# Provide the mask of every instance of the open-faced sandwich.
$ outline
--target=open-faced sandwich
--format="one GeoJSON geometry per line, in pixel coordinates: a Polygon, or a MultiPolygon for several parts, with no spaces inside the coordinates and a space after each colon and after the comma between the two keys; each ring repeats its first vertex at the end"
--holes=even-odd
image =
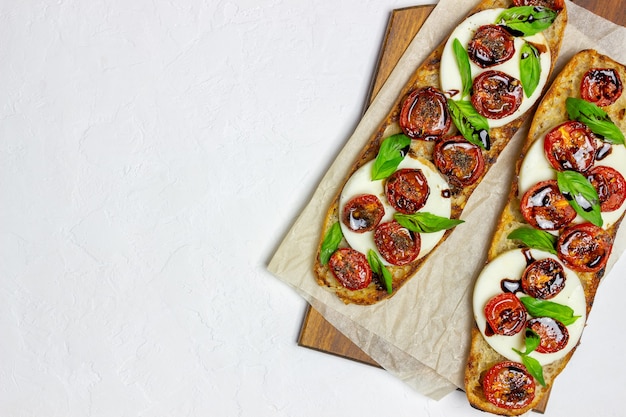
{"type": "Polygon", "coordinates": [[[519,161],[507,204],[502,213],[488,253],[487,264],[478,276],[473,293],[473,307],[475,320],[465,374],[465,390],[472,406],[495,414],[519,415],[534,408],[543,398],[570,359],[579,342],[599,284],[605,270],[617,230],[626,210],[626,148],[623,141],[626,128],[626,99],[622,83],[626,78],[626,67],[592,50],[585,50],[575,55],[556,78],[537,108],[519,161]]]}
{"type": "Polygon", "coordinates": [[[345,303],[372,304],[391,296],[412,277],[427,258],[461,221],[460,217],[469,197],[542,95],[560,48],[567,17],[563,1],[513,0],[482,0],[471,12],[413,73],[394,105],[358,156],[323,220],[314,270],[319,284],[335,292],[345,303]]]}

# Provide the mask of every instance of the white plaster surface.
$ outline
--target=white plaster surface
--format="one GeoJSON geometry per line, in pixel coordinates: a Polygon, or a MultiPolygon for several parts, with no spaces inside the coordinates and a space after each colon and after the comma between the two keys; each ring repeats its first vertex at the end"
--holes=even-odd
{"type": "MultiPolygon", "coordinates": [[[[199,1],[119,0],[4,0],[0,2],[0,416],[82,417],[93,416],[481,416],[468,405],[459,391],[438,402],[424,398],[382,370],[296,346],[296,341],[305,308],[302,298],[265,270],[269,258],[359,119],[390,11],[421,2],[356,0],[314,2],[270,0],[199,1]]],[[[601,288],[580,348],[554,389],[547,416],[596,415],[623,416],[624,373],[624,304],[626,263],[621,260],[601,288]]]]}

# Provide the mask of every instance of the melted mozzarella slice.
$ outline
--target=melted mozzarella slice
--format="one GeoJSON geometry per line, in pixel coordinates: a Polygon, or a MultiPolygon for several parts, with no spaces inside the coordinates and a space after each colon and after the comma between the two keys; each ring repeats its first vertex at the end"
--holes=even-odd
{"type": "MultiPolygon", "coordinates": [[[[545,134],[531,145],[520,167],[520,171],[518,181],[519,188],[518,195],[520,197],[530,188],[539,182],[547,180],[556,180],[556,172],[552,167],[545,156],[544,147],[544,142],[545,134]]],[[[609,154],[603,159],[595,162],[595,166],[599,165],[611,167],[621,173],[626,179],[626,147],[622,145],[613,145],[609,154]]],[[[603,226],[605,229],[617,222],[626,209],[626,200],[619,209],[611,212],[602,212],[603,226]]],[[[573,223],[582,223],[586,221],[581,216],[577,216],[573,223]]]]}
{"type": "MultiPolygon", "coordinates": [[[[451,198],[442,196],[450,189],[447,183],[433,165],[427,161],[406,156],[397,169],[409,168],[422,170],[430,189],[429,195],[425,205],[419,212],[428,212],[443,217],[449,218],[451,213],[451,198]]],[[[370,161],[357,170],[349,179],[342,190],[339,203],[339,209],[340,219],[346,203],[354,197],[364,194],[371,194],[377,196],[385,208],[385,214],[380,223],[393,220],[393,215],[396,211],[387,201],[384,188],[384,180],[371,181],[371,174],[374,161],[370,161]]],[[[379,256],[384,263],[388,264],[378,251],[374,242],[374,231],[356,233],[350,229],[340,220],[341,229],[349,245],[354,249],[366,255],[372,248],[379,256]]],[[[444,231],[432,233],[420,233],[421,247],[418,258],[425,256],[434,248],[444,235],[444,231]]]]}
{"type": "MultiPolygon", "coordinates": [[[[550,49],[544,36],[540,33],[532,36],[514,38],[515,54],[507,61],[491,67],[483,69],[470,60],[472,80],[481,73],[490,70],[496,70],[501,71],[519,80],[521,79],[519,65],[521,56],[520,52],[525,40],[535,45],[541,45],[545,46],[545,52],[540,53],[541,74],[538,86],[530,97],[524,96],[520,107],[512,114],[501,119],[488,119],[490,128],[502,126],[518,118],[532,106],[540,96],[546,83],[551,64],[550,49]]],[[[457,38],[466,50],[476,30],[482,25],[495,24],[498,17],[505,8],[484,10],[471,16],[458,25],[449,38],[442,53],[440,69],[440,78],[441,88],[443,92],[463,91],[461,76],[458,67],[452,45],[454,39],[457,38]]],[[[460,94],[456,94],[452,98],[456,100],[461,100],[460,94]]],[[[464,99],[469,100],[469,96],[464,99]]]]}
{"type": "MultiPolygon", "coordinates": [[[[480,274],[475,285],[473,297],[473,306],[474,316],[478,327],[488,344],[497,352],[508,359],[519,362],[521,358],[512,348],[525,352],[524,330],[512,336],[496,335],[487,336],[485,332],[486,326],[486,318],[484,312],[485,305],[491,298],[502,292],[501,283],[502,279],[520,279],[527,265],[527,261],[522,248],[503,253],[487,264],[480,274]]],[[[564,267],[566,279],[565,287],[551,301],[571,307],[574,311],[574,316],[581,316],[575,322],[567,327],[569,334],[569,340],[564,349],[554,353],[545,353],[533,352],[529,355],[538,360],[540,364],[545,365],[555,361],[563,357],[577,345],[585,325],[586,317],[586,303],[582,284],[574,272],[564,267]]],[[[546,252],[535,250],[529,250],[532,259],[537,260],[551,258],[560,263],[556,257],[546,252]]]]}

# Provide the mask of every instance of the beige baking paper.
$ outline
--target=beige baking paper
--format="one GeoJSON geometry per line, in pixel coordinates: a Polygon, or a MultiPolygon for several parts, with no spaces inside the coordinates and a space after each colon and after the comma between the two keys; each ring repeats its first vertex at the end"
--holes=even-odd
{"type": "MultiPolygon", "coordinates": [[[[514,166],[528,128],[528,121],[512,140],[470,198],[462,216],[466,222],[455,230],[408,283],[392,298],[372,306],[345,305],[334,295],[317,285],[312,269],[323,218],[327,209],[355,158],[379,123],[388,113],[392,104],[411,73],[425,58],[454,28],[479,1],[441,0],[407,50],[371,106],[313,194],[310,202],[301,213],[277,250],[268,267],[269,271],[293,287],[330,322],[388,371],[424,395],[437,400],[463,384],[463,375],[472,321],[471,297],[474,280],[485,261],[486,249],[510,187],[514,166]]],[[[592,48],[626,64],[626,51],[623,47],[626,29],[599,17],[568,1],[569,22],[554,74],[558,73],[569,59],[579,50],[592,48]]],[[[626,232],[623,226],[616,240],[609,269],[626,247],[626,232]]]]}

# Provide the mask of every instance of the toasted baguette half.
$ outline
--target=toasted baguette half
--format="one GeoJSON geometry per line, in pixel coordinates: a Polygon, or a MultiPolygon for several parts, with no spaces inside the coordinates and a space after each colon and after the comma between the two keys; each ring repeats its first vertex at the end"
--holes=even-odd
{"type": "MultiPolygon", "coordinates": [[[[521,247],[520,242],[507,237],[512,231],[527,225],[520,211],[520,200],[518,193],[520,167],[524,157],[534,142],[540,139],[547,130],[569,119],[565,104],[567,97],[580,98],[580,87],[583,76],[590,68],[611,68],[617,71],[622,81],[626,79],[626,67],[593,50],[585,50],[576,54],[567,64],[551,85],[537,109],[530,127],[526,141],[516,167],[516,173],[511,188],[507,204],[504,208],[498,223],[489,249],[487,262],[491,261],[504,252],[521,247]]],[[[550,391],[555,379],[568,363],[574,352],[575,348],[562,358],[543,367],[545,387],[537,383],[534,400],[524,408],[512,410],[498,407],[486,400],[482,385],[483,377],[489,368],[506,359],[490,347],[475,323],[471,331],[471,343],[465,371],[465,390],[469,401],[472,406],[481,410],[500,415],[520,415],[536,407],[550,391]]],[[[605,272],[605,267],[597,272],[576,272],[583,286],[587,316],[591,310],[598,285],[605,272]]],[[[602,108],[621,131],[626,133],[626,94],[622,94],[618,100],[609,106],[602,108]]],[[[614,238],[622,218],[623,213],[621,218],[606,230],[614,238]]]]}
{"type": "MultiPolygon", "coordinates": [[[[340,285],[328,266],[320,263],[320,253],[324,237],[333,224],[339,221],[339,201],[342,185],[339,189],[322,221],[318,250],[314,266],[318,284],[333,292],[347,304],[351,303],[365,305],[373,304],[396,294],[397,290],[405,284],[428,259],[428,255],[403,266],[389,266],[393,279],[391,295],[378,280],[374,279],[370,285],[361,290],[350,290],[340,285]]],[[[401,104],[406,96],[413,90],[430,86],[440,89],[440,60],[447,40],[444,40],[415,71],[401,91],[389,114],[383,120],[355,161],[343,183],[344,185],[355,171],[369,161],[375,159],[383,139],[402,131],[398,123],[401,104]]],[[[491,148],[483,151],[485,166],[484,174],[495,163],[498,156],[537,104],[512,122],[490,130],[491,148]]],[[[550,74],[553,69],[559,52],[567,20],[567,12],[564,8],[550,27],[542,32],[546,39],[550,48],[551,62],[550,74]]],[[[468,199],[484,175],[475,183],[466,187],[450,186],[451,198],[451,218],[456,220],[460,217],[468,199]]],[[[434,142],[413,139],[409,152],[411,156],[425,160],[432,163],[432,154],[434,142]]],[[[513,0],[483,0],[471,11],[469,15],[488,9],[513,7],[513,0]]],[[[459,135],[457,129],[453,125],[445,137],[459,135]]],[[[448,230],[437,246],[443,242],[452,231],[448,230]]],[[[340,246],[347,246],[345,238],[340,246]]]]}

